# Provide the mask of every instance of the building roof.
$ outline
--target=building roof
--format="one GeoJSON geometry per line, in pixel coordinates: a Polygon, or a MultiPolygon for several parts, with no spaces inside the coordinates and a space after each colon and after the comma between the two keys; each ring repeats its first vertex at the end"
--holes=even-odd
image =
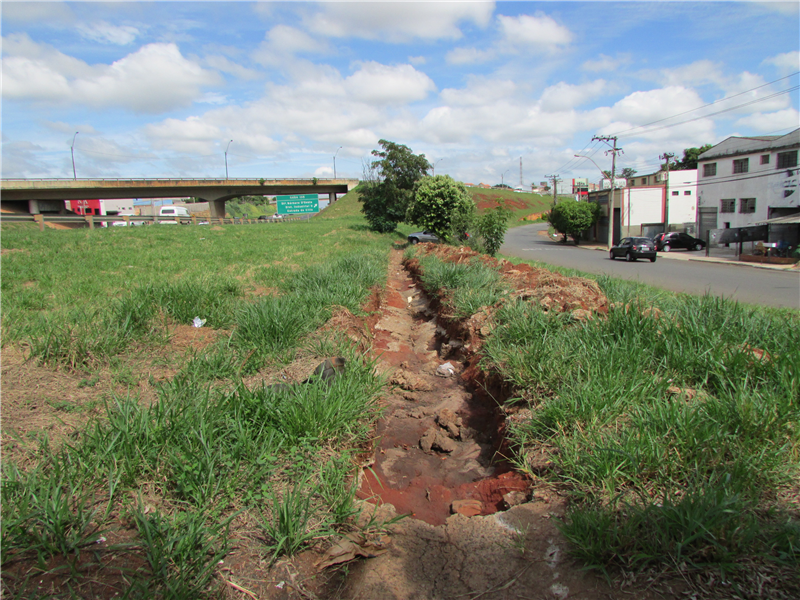
{"type": "Polygon", "coordinates": [[[698,160],[702,161],[715,158],[734,155],[749,154],[765,151],[772,151],[786,147],[800,146],[800,129],[797,129],[783,136],[772,136],[742,137],[732,136],[721,142],[699,156],[698,160]]]}

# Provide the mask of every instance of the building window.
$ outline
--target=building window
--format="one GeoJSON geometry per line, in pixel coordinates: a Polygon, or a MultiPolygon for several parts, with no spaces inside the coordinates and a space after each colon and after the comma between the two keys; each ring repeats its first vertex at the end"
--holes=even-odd
{"type": "Polygon", "coordinates": [[[743,159],[738,159],[733,161],[733,174],[743,173],[747,173],[749,170],[749,161],[748,157],[743,159]]]}
{"type": "Polygon", "coordinates": [[[691,195],[691,191],[690,190],[686,190],[685,192],[684,190],[684,194],[685,196],[689,196],[691,195]]]}
{"type": "Polygon", "coordinates": [[[756,198],[741,198],[740,201],[739,214],[750,214],[755,213],[756,198]]]}
{"type": "Polygon", "coordinates": [[[721,199],[720,202],[720,213],[735,213],[735,199],[721,199]]]}
{"type": "Polygon", "coordinates": [[[641,181],[641,185],[646,185],[647,183],[647,178],[642,178],[641,181]]]}
{"type": "Polygon", "coordinates": [[[717,172],[717,163],[709,163],[703,165],[703,176],[706,177],[715,176],[717,172]]]}
{"type": "Polygon", "coordinates": [[[674,196],[678,196],[679,195],[679,191],[672,191],[672,195],[674,196]]]}
{"type": "Polygon", "coordinates": [[[777,158],[777,168],[780,169],[796,167],[798,164],[798,150],[793,151],[778,153],[777,158]]]}
{"type": "Polygon", "coordinates": [[[764,154],[766,155],[761,155],[760,164],[762,165],[769,164],[770,162],[770,155],[768,154],[764,154]]]}

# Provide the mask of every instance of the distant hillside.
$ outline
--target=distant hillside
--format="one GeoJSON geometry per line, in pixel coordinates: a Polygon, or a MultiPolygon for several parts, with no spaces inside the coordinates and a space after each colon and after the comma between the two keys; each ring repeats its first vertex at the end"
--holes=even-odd
{"type": "Polygon", "coordinates": [[[531,220],[536,220],[535,216],[548,211],[552,203],[552,197],[532,193],[516,192],[509,190],[467,187],[478,208],[479,213],[498,206],[502,206],[512,211],[514,215],[514,222],[524,221],[526,216],[531,220]]]}

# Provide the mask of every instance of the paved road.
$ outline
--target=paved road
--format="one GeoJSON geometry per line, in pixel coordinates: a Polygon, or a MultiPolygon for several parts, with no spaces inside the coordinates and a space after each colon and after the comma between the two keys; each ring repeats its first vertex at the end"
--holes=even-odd
{"type": "Polygon", "coordinates": [[[550,265],[578,269],[586,272],[639,281],[673,291],[697,294],[708,293],[735,299],[741,302],[778,307],[800,308],[800,272],[762,269],[740,265],[681,260],[660,254],[656,263],[641,260],[631,264],[621,260],[610,261],[607,252],[596,251],[558,243],[539,233],[547,229],[547,224],[533,224],[514,228],[508,231],[500,252],[506,255],[539,261],[550,265]]]}

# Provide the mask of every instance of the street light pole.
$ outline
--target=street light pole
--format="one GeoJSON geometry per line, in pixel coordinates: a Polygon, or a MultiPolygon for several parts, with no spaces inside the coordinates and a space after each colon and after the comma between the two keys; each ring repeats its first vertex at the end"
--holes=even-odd
{"type": "Polygon", "coordinates": [[[227,156],[230,145],[233,141],[234,140],[230,140],[226,148],[225,155],[225,160],[226,176],[226,180],[228,180],[228,167],[227,156]]]}
{"type": "Polygon", "coordinates": [[[501,187],[504,187],[504,175],[510,171],[510,169],[501,174],[501,187]]]}
{"type": "Polygon", "coordinates": [[[435,175],[435,165],[445,159],[441,158],[443,159],[439,159],[433,163],[432,169],[432,173],[434,177],[435,175]]]}
{"type": "Polygon", "coordinates": [[[343,148],[343,146],[340,146],[336,151],[333,157],[333,161],[334,179],[338,178],[337,177],[336,170],[336,164],[335,162],[336,158],[336,154],[337,156],[339,150],[343,148]]]}
{"type": "Polygon", "coordinates": [[[72,163],[74,180],[76,180],[76,173],[74,157],[74,149],[75,139],[79,132],[76,131],[73,137],[71,148],[72,163]]]}

